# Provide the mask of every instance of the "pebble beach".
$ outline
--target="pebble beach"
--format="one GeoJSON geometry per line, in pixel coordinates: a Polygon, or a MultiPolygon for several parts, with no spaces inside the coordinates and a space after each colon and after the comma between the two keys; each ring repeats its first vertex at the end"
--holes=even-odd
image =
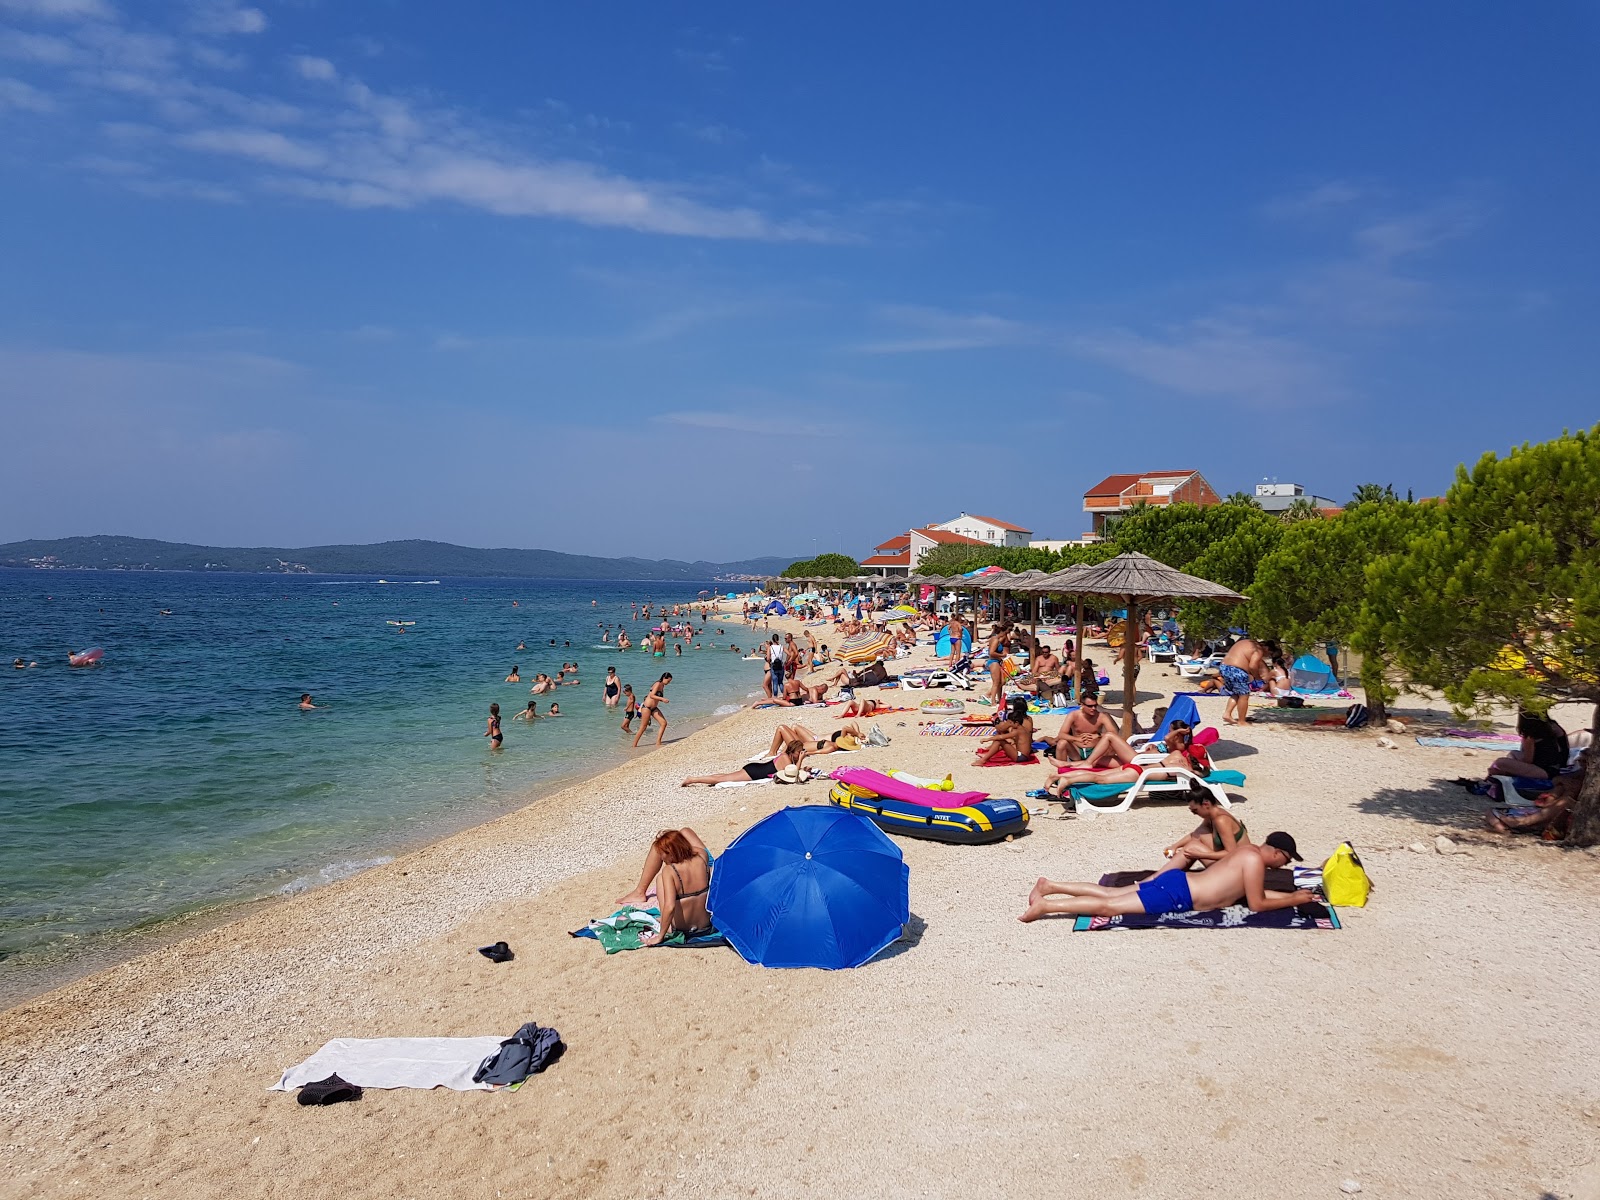
{"type": "MultiPolygon", "coordinates": [[[[742,711],[507,814],[342,881],[304,892],[71,983],[0,1014],[0,1196],[289,1196],[327,1188],[373,1196],[1235,1196],[1262,1189],[1293,1196],[1593,1197],[1600,1194],[1599,926],[1588,916],[1600,894],[1594,853],[1473,832],[1482,808],[1444,779],[1480,772],[1489,756],[1367,730],[1317,729],[1271,720],[1225,731],[1214,757],[1249,776],[1240,813],[1256,836],[1286,828],[1316,862],[1349,838],[1376,884],[1367,908],[1341,910],[1339,931],[1229,929],[1074,932],[1070,920],[1017,923],[1032,881],[1144,868],[1194,820],[1181,805],[1149,803],[1119,815],[1038,820],[1017,840],[976,847],[898,839],[911,869],[911,921],[902,940],[862,969],[774,971],[746,965],[730,950],[607,954],[569,932],[615,908],[656,830],[690,824],[717,851],[761,816],[789,804],[826,804],[828,783],[682,789],[683,776],[726,770],[763,751],[775,725],[796,718],[824,735],[838,709],[742,711]],[[506,1035],[528,1019],[558,1028],[569,1047],[561,1061],[514,1093],[370,1091],[357,1103],[305,1109],[269,1085],[331,1037],[506,1035]],[[517,957],[497,966],[474,949],[501,939],[517,957]]],[[[899,768],[1010,797],[1043,784],[1043,766],[971,767],[974,740],[920,736],[915,711],[877,718],[892,744],[812,763],[899,768]]],[[[1178,684],[1170,667],[1143,665],[1137,705],[1146,717],[1178,684]]],[[[913,705],[921,694],[867,689],[860,694],[913,705]]],[[[1202,719],[1220,725],[1220,701],[1201,700],[1202,719]]]]}

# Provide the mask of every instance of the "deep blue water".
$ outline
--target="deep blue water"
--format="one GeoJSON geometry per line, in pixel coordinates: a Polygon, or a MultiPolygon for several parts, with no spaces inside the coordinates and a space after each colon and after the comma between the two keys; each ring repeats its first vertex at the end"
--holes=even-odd
{"type": "Polygon", "coordinates": [[[0,972],[81,947],[82,939],[131,930],[209,906],[291,891],[350,872],[436,833],[484,820],[512,806],[541,781],[604,769],[627,753],[618,712],[602,705],[604,668],[613,664],[641,696],[662,669],[674,672],[668,711],[676,732],[743,698],[759,680],[728,646],[739,639],[737,624],[712,620],[699,650],[661,658],[600,648],[600,624],[626,626],[637,643],[646,623],[631,620],[630,601],[687,602],[714,583],[687,584],[457,579],[418,583],[294,576],[0,570],[0,961],[0,972]],[[528,681],[575,659],[583,684],[530,698],[528,681]],[[530,700],[558,700],[565,716],[528,725],[509,719],[530,700]],[[506,742],[497,754],[482,735],[490,701],[501,704],[506,742]],[[67,650],[104,647],[101,667],[69,670],[67,650]],[[299,711],[301,692],[313,692],[318,711],[299,711]],[[9,664],[19,654],[39,667],[14,671],[9,664]],[[525,683],[502,682],[514,662],[525,683]],[[387,620],[415,621],[400,634],[387,620]]]}

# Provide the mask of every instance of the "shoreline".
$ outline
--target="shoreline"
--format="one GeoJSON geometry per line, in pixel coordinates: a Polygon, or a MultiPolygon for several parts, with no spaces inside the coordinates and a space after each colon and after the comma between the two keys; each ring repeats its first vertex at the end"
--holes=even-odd
{"type": "MultiPolygon", "coordinates": [[[[84,936],[72,936],[44,947],[25,950],[0,963],[0,1015],[75,982],[264,911],[307,894],[342,884],[433,846],[522,812],[564,791],[593,783],[601,776],[639,760],[624,740],[619,747],[617,760],[596,770],[577,770],[534,783],[488,809],[462,815],[459,820],[438,820],[409,838],[348,848],[342,852],[360,856],[369,863],[337,878],[318,880],[316,876],[328,867],[307,862],[288,883],[268,894],[222,899],[126,927],[84,936]]],[[[686,739],[738,714],[713,712],[686,722],[688,728],[666,744],[686,739]]],[[[748,692],[741,694],[741,710],[748,704],[748,692]]]]}

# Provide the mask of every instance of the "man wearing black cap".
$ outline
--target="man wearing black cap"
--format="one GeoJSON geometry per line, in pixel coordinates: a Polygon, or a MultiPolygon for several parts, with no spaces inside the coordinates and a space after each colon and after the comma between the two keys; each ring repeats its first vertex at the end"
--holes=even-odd
{"type": "Polygon", "coordinates": [[[1156,914],[1221,909],[1243,901],[1253,912],[1268,912],[1318,901],[1314,893],[1303,889],[1290,893],[1268,891],[1264,885],[1265,869],[1286,867],[1290,861],[1302,861],[1293,838],[1285,832],[1273,832],[1258,846],[1244,842],[1200,872],[1169,871],[1133,885],[1113,888],[1090,883],[1059,882],[1040,877],[1029,896],[1029,907],[1019,919],[1026,923],[1050,914],[1106,916],[1143,913],[1156,914]]]}

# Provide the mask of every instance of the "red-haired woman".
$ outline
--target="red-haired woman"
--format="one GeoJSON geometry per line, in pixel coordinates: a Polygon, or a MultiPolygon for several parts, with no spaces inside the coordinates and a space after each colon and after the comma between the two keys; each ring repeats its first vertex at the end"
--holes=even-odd
{"type": "Polygon", "coordinates": [[[654,885],[656,906],[660,909],[660,934],[645,934],[640,941],[646,945],[657,944],[677,931],[691,937],[707,932],[712,927],[705,902],[710,883],[711,855],[697,834],[688,827],[660,832],[652,842],[637,887],[618,900],[619,905],[645,906],[648,890],[654,885]]]}

